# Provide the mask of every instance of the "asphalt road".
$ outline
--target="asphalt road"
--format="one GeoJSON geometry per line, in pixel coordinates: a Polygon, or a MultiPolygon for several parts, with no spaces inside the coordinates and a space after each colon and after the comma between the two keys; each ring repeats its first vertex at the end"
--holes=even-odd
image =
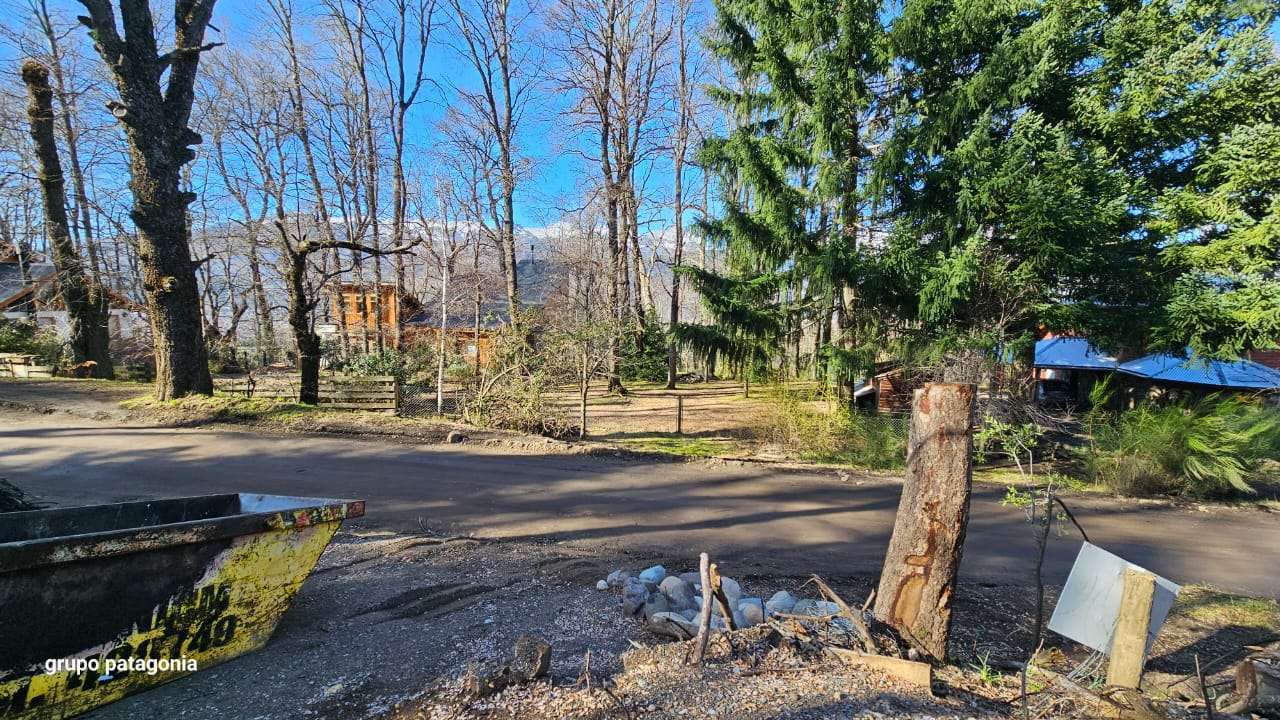
{"type": "MultiPolygon", "coordinates": [[[[779,574],[875,575],[882,561],[900,495],[900,484],[892,479],[855,476],[844,482],[833,473],[785,471],[769,465],[685,463],[526,452],[462,445],[407,445],[333,437],[273,436],[249,431],[124,427],[57,414],[38,415],[0,407],[0,475],[50,502],[82,504],[239,491],[367,499],[369,514],[355,525],[401,532],[446,532],[583,545],[633,566],[654,560],[694,566],[698,551],[712,551],[731,571],[779,574]]],[[[1280,596],[1280,516],[1259,509],[1196,508],[1083,496],[1068,500],[1092,542],[1180,583],[1202,583],[1267,596],[1280,596]]],[[[971,581],[1024,585],[1031,584],[1035,542],[1022,510],[1000,506],[1001,488],[976,486],[961,575],[971,581]]],[[[1046,564],[1046,581],[1062,583],[1080,542],[1074,530],[1052,540],[1046,564]]]]}

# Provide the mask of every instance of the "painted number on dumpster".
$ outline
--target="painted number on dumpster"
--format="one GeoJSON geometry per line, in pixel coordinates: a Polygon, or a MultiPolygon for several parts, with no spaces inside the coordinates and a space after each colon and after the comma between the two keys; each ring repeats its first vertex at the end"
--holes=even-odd
{"type": "MultiPolygon", "coordinates": [[[[137,632],[127,641],[119,643],[97,656],[96,668],[104,668],[124,664],[114,661],[141,660],[178,660],[228,645],[235,639],[240,622],[236,615],[228,613],[232,588],[227,584],[215,584],[180,593],[137,622],[137,632]]],[[[120,680],[131,674],[128,670],[112,672],[90,670],[66,673],[65,688],[68,692],[85,691],[120,680]]],[[[43,705],[46,699],[43,694],[32,696],[31,678],[28,678],[10,698],[0,697],[0,716],[15,714],[43,705]]]]}

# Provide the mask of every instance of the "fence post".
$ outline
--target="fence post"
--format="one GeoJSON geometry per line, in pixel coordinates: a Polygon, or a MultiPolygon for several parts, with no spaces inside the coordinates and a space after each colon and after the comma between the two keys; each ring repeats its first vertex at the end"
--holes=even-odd
{"type": "Polygon", "coordinates": [[[940,662],[946,658],[953,595],[967,527],[972,477],[972,448],[976,387],[968,384],[929,383],[914,392],[903,490],[875,601],[875,616],[898,630],[914,646],[940,662]]]}
{"type": "Polygon", "coordinates": [[[1150,614],[1155,588],[1155,576],[1148,572],[1130,568],[1125,573],[1120,608],[1112,643],[1108,668],[1107,685],[1138,689],[1143,670],[1150,619],[1150,614]]]}
{"type": "Polygon", "coordinates": [[[683,395],[677,395],[677,407],[676,430],[676,434],[683,434],[682,424],[683,416],[683,395]]]}

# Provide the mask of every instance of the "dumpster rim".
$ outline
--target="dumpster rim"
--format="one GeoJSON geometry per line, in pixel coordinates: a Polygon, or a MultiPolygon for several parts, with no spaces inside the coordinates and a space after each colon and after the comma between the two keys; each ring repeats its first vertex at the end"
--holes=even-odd
{"type": "MultiPolygon", "coordinates": [[[[0,543],[0,574],[77,561],[129,554],[279,530],[297,529],[362,517],[365,511],[365,500],[297,496],[242,492],[186,496],[133,502],[156,502],[220,497],[231,495],[286,499],[308,501],[292,507],[269,510],[261,510],[180,522],[22,540],[0,543]]],[[[109,508],[133,503],[108,503],[95,505],[73,506],[21,512],[12,515],[33,515],[74,508],[109,508]]]]}

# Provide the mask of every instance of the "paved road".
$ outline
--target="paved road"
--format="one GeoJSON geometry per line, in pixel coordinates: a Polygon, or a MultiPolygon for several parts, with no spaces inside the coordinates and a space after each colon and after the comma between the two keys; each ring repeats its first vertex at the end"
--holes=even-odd
{"type": "MultiPolygon", "coordinates": [[[[700,550],[711,550],[741,572],[846,575],[876,574],[884,553],[901,489],[893,480],[854,477],[846,483],[829,473],[784,471],[766,466],[641,461],[460,446],[414,446],[338,438],[286,437],[226,430],[120,427],[59,415],[40,416],[0,407],[0,475],[57,504],[72,504],[238,491],[367,499],[369,513],[359,524],[404,532],[441,531],[586,544],[635,564],[654,559],[688,565],[700,550]]],[[[1202,582],[1268,596],[1280,596],[1280,516],[1253,509],[1194,509],[1085,497],[1071,501],[1092,541],[1178,582],[1202,582]]],[[[1001,489],[980,486],[975,493],[962,573],[970,580],[1008,584],[1029,584],[1034,543],[1021,511],[1000,506],[1001,489]]],[[[1046,575],[1050,582],[1063,582],[1079,541],[1074,532],[1052,541],[1046,575]]]]}

